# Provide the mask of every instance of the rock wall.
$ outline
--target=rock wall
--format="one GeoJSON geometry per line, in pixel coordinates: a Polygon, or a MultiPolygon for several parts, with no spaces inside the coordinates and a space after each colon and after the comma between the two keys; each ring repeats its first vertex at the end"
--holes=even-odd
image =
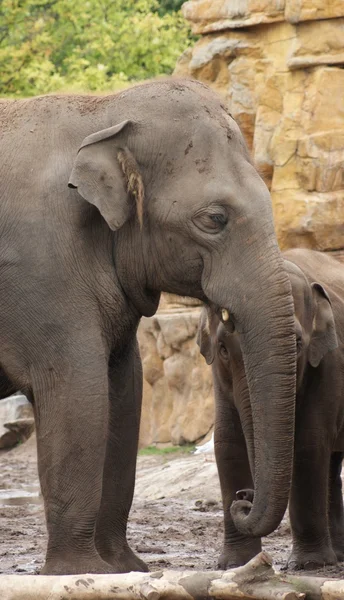
{"type": "Polygon", "coordinates": [[[211,370],[206,364],[196,343],[196,338],[200,309],[192,299],[183,301],[179,298],[165,295],[158,311],[154,317],[142,319],[138,334],[142,359],[144,380],[143,395],[143,404],[140,437],[140,447],[155,443],[163,443],[182,444],[194,442],[207,434],[214,421],[214,404],[212,390],[211,370]]]}
{"type": "Polygon", "coordinates": [[[184,16],[191,22],[193,31],[202,36],[193,49],[186,51],[177,64],[175,75],[194,77],[207,83],[223,96],[231,113],[239,124],[251,149],[255,162],[271,191],[277,234],[282,249],[296,246],[327,250],[344,249],[344,0],[194,0],[190,0],[183,5],[184,16]]]}

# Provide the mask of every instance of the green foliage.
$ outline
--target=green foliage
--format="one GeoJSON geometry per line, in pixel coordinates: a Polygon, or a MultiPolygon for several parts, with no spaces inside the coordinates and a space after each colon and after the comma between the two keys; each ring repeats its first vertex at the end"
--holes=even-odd
{"type": "Polygon", "coordinates": [[[182,5],[185,0],[160,0],[159,3],[159,8],[158,10],[159,14],[164,14],[167,12],[179,11],[182,5]]]}
{"type": "Polygon", "coordinates": [[[30,95],[46,93],[58,90],[79,90],[102,91],[117,89],[136,81],[171,73],[180,54],[191,42],[190,32],[180,13],[173,10],[180,2],[169,0],[160,3],[156,0],[71,0],[1,0],[0,5],[0,95],[30,95]]]}

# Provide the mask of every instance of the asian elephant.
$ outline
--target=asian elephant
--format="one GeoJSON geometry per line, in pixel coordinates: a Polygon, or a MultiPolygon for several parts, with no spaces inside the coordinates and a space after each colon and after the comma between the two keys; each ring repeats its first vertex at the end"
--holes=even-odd
{"type": "Polygon", "coordinates": [[[269,455],[261,443],[256,444],[256,489],[262,481],[269,494],[257,495],[244,526],[258,536],[271,532],[284,514],[291,474],[296,361],[292,295],[290,285],[276,241],[269,194],[252,163],[238,127],[214,93],[198,82],[169,79],[133,87],[116,95],[100,96],[55,95],[0,102],[1,139],[0,144],[0,360],[3,394],[11,388],[22,390],[33,402],[37,432],[38,464],[49,539],[43,574],[123,572],[148,568],[129,548],[125,532],[133,495],[140,414],[142,380],[136,333],[141,315],[152,316],[158,307],[160,291],[196,297],[212,306],[214,311],[229,310],[242,336],[242,345],[252,402],[266,417],[257,424],[260,439],[272,431],[269,455]],[[274,442],[283,435],[287,440],[282,453],[274,442]]]}
{"type": "MultiPolygon", "coordinates": [[[[344,522],[341,471],[344,445],[344,268],[336,259],[315,251],[296,249],[284,252],[285,265],[291,283],[295,309],[295,323],[297,354],[297,380],[293,475],[291,484],[285,492],[290,493],[289,509],[293,541],[293,548],[287,564],[293,568],[312,568],[344,560],[344,522]]],[[[259,416],[255,414],[256,406],[250,397],[242,352],[242,334],[229,314],[224,313],[227,321],[221,322],[214,310],[203,308],[198,335],[198,343],[208,363],[212,363],[216,403],[215,450],[224,506],[224,548],[219,560],[220,569],[243,564],[261,550],[261,540],[243,535],[235,525],[238,498],[240,509],[245,502],[249,513],[255,493],[269,497],[270,489],[257,478],[255,451],[262,428],[256,429],[256,420],[265,418],[264,412],[259,416]],[[251,488],[254,474],[254,493],[251,488]]],[[[289,438],[281,431],[279,439],[275,438],[275,429],[270,429],[262,441],[269,453],[274,442],[278,444],[282,453],[284,447],[289,447],[289,438]]],[[[280,422],[284,421],[288,407],[280,410],[280,422]]],[[[268,360],[273,362],[278,358],[272,349],[268,360]]],[[[265,466],[268,481],[271,467],[267,459],[265,466]]],[[[269,397],[269,383],[266,381],[266,393],[269,397]]],[[[258,317],[259,309],[254,312],[253,319],[258,317]]]]}

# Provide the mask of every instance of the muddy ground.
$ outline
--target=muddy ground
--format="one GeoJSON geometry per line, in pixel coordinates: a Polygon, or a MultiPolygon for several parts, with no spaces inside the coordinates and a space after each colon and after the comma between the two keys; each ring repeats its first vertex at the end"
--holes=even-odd
{"type": "MultiPolygon", "coordinates": [[[[193,455],[177,453],[163,456],[140,456],[138,460],[137,485],[130,519],[128,535],[130,544],[148,564],[151,570],[164,568],[185,569],[215,569],[222,541],[222,511],[214,457],[210,454],[193,455]]],[[[43,507],[38,484],[35,441],[32,437],[28,442],[10,451],[0,453],[0,518],[1,530],[0,553],[0,573],[37,573],[43,564],[46,541],[43,507]]],[[[291,547],[290,528],[285,518],[278,530],[264,540],[264,548],[272,555],[275,567],[280,568],[284,565],[291,547]]],[[[344,563],[338,566],[321,569],[308,573],[333,577],[344,577],[344,563]]]]}

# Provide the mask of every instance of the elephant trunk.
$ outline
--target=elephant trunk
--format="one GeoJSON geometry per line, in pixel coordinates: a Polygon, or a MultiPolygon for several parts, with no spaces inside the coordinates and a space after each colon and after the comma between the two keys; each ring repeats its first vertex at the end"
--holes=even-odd
{"type": "Polygon", "coordinates": [[[267,535],[275,529],[282,519],[287,506],[291,481],[293,459],[295,398],[296,351],[294,327],[294,310],[289,279],[284,269],[282,258],[276,245],[270,244],[269,253],[250,248],[251,259],[260,255],[261,260],[241,260],[239,264],[254,265],[249,272],[241,273],[236,279],[231,301],[225,306],[230,313],[239,336],[247,380],[252,414],[254,448],[248,448],[249,457],[254,461],[254,498],[252,504],[246,500],[239,500],[232,503],[231,512],[235,526],[242,533],[248,536],[259,537],[267,535]]]}

